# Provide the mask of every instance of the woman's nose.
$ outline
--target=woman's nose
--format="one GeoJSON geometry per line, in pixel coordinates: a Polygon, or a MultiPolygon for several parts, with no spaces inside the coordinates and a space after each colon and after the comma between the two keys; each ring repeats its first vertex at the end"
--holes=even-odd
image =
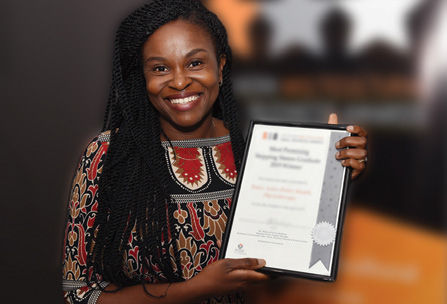
{"type": "Polygon", "coordinates": [[[170,85],[173,88],[177,90],[181,91],[187,88],[191,82],[191,80],[186,73],[186,72],[181,69],[177,69],[175,70],[174,70],[172,79],[170,85]]]}

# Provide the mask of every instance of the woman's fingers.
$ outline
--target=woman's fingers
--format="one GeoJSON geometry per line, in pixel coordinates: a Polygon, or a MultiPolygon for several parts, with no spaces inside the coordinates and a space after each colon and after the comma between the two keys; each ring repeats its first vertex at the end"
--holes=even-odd
{"type": "Polygon", "coordinates": [[[363,171],[365,168],[366,167],[364,162],[353,159],[346,159],[341,162],[343,166],[352,168],[351,178],[354,179],[358,177],[363,171]]]}
{"type": "Polygon", "coordinates": [[[358,135],[356,136],[350,136],[342,138],[341,140],[336,143],[336,148],[340,149],[348,147],[356,147],[363,148],[366,146],[367,142],[367,131],[361,127],[356,125],[351,125],[346,128],[349,132],[358,135]]]}
{"type": "Polygon", "coordinates": [[[241,259],[226,259],[222,260],[225,264],[228,274],[235,282],[239,282],[242,284],[241,287],[259,283],[259,282],[269,280],[270,278],[269,276],[260,272],[254,271],[265,266],[266,265],[266,261],[262,259],[246,258],[241,259]]]}
{"type": "Polygon", "coordinates": [[[340,140],[336,143],[336,148],[338,149],[342,149],[347,147],[364,148],[365,148],[367,143],[367,139],[366,137],[348,136],[350,137],[345,137],[340,140]]]}
{"type": "Polygon", "coordinates": [[[222,259],[208,265],[197,275],[187,282],[193,282],[197,286],[203,287],[205,291],[205,295],[209,297],[215,296],[219,296],[245,290],[247,287],[269,280],[269,276],[255,270],[265,266],[266,260],[250,258],[244,258],[242,259],[222,259]]]}
{"type": "Polygon", "coordinates": [[[343,166],[347,167],[351,167],[354,169],[352,170],[357,170],[361,172],[365,167],[365,166],[364,162],[355,159],[349,158],[351,159],[345,159],[341,162],[343,166]]]}
{"type": "Polygon", "coordinates": [[[367,131],[361,127],[357,125],[351,125],[346,128],[346,130],[351,133],[358,136],[351,136],[345,137],[338,141],[335,145],[335,147],[340,150],[336,154],[336,159],[341,160],[343,166],[352,168],[351,178],[354,179],[360,175],[365,169],[365,164],[367,160],[367,152],[366,148],[367,144],[367,131]]]}
{"type": "Polygon", "coordinates": [[[347,159],[349,158],[358,160],[362,160],[364,161],[367,156],[367,151],[364,149],[345,149],[338,151],[335,156],[337,160],[347,159]]]}
{"type": "Polygon", "coordinates": [[[361,127],[357,125],[351,125],[346,128],[350,133],[353,133],[359,135],[357,136],[366,137],[367,135],[367,131],[361,127]]]}
{"type": "Polygon", "coordinates": [[[337,114],[333,113],[332,113],[329,115],[328,124],[338,124],[338,119],[337,114]]]}
{"type": "Polygon", "coordinates": [[[227,263],[227,267],[231,269],[231,270],[242,269],[258,269],[263,267],[266,265],[266,261],[263,259],[248,258],[244,258],[242,259],[226,259],[227,263]]]}

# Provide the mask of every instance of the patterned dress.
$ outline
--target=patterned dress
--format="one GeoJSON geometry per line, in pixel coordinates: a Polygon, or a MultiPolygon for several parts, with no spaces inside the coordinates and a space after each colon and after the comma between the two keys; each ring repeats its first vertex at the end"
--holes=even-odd
{"type": "MultiPolygon", "coordinates": [[[[178,206],[173,215],[176,220],[175,227],[178,232],[177,246],[180,252],[183,277],[188,280],[201,271],[204,267],[218,259],[219,252],[216,241],[222,238],[228,215],[237,175],[229,135],[223,137],[180,141],[173,141],[173,150],[167,142],[161,142],[165,149],[166,165],[171,177],[169,189],[178,206]]],[[[65,303],[95,303],[101,292],[97,286],[87,287],[86,277],[93,275],[86,268],[87,247],[92,238],[93,233],[92,229],[99,203],[97,197],[98,183],[101,173],[104,159],[109,145],[110,133],[105,132],[96,137],[87,147],[82,157],[72,185],[71,197],[68,208],[68,221],[65,231],[65,243],[63,267],[63,286],[65,303]]],[[[129,238],[123,260],[123,268],[130,277],[139,277],[142,267],[138,246],[134,245],[135,230],[129,238]]],[[[236,295],[210,299],[202,303],[242,303],[243,299],[236,295]]],[[[155,278],[147,276],[147,283],[158,283],[155,278]]],[[[102,287],[108,286],[109,282],[99,281],[102,287]]]]}

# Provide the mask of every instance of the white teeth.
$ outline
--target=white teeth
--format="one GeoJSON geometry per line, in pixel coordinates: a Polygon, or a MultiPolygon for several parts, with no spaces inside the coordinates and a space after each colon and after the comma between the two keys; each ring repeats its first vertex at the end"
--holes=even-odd
{"type": "Polygon", "coordinates": [[[192,101],[196,100],[199,96],[200,95],[196,95],[194,96],[187,97],[185,98],[176,99],[172,99],[168,100],[172,103],[177,104],[185,104],[192,101]]]}

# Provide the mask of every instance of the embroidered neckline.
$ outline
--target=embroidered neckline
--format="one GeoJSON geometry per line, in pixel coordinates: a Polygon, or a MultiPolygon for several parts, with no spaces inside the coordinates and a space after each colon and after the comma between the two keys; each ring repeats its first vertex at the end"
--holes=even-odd
{"type": "MultiPolygon", "coordinates": [[[[220,137],[210,138],[204,138],[185,140],[179,140],[171,141],[172,145],[172,146],[182,148],[195,148],[207,146],[215,146],[220,144],[225,143],[230,141],[230,135],[228,134],[220,137]]],[[[162,141],[161,143],[164,148],[166,148],[170,147],[170,145],[168,141],[162,141]]]]}

